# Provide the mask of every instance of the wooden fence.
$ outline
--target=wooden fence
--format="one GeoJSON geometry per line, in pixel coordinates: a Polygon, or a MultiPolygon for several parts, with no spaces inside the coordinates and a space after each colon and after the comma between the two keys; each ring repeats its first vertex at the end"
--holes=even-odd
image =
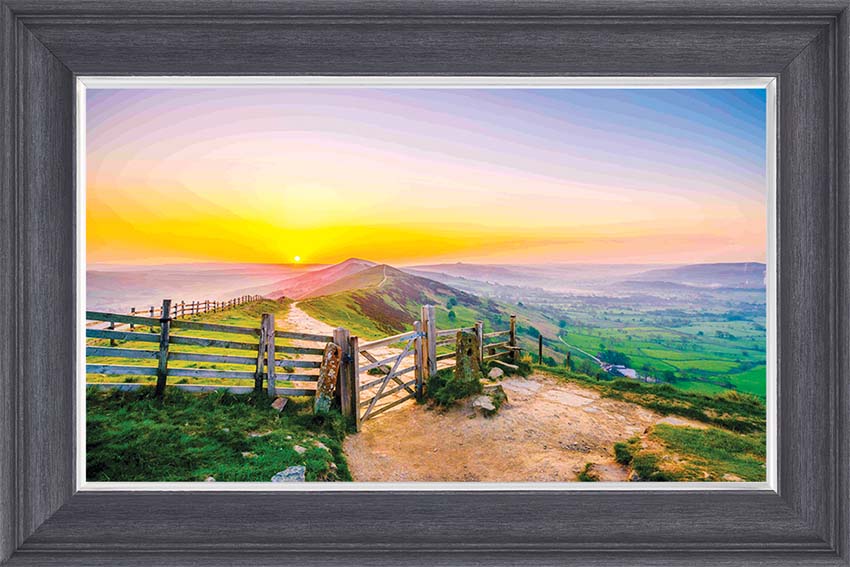
{"type": "Polygon", "coordinates": [[[516,366],[498,359],[507,357],[513,362],[517,362],[519,355],[516,333],[516,317],[511,315],[509,329],[485,333],[481,322],[467,328],[437,329],[434,306],[426,305],[421,308],[420,320],[414,322],[412,331],[360,344],[358,337],[350,337],[347,352],[352,366],[350,373],[353,378],[350,399],[341,398],[342,413],[354,415],[358,431],[363,422],[411,399],[423,399],[425,382],[440,369],[455,366],[457,333],[465,330],[477,334],[480,351],[478,355],[482,361],[494,361],[512,369],[516,366]],[[379,356],[375,349],[395,345],[401,351],[379,356]]]}
{"type": "MultiPolygon", "coordinates": [[[[262,299],[261,295],[244,295],[225,300],[209,300],[211,299],[172,302],[170,309],[170,315],[171,319],[182,318],[212,312],[219,312],[262,299]]],[[[162,306],[151,306],[145,307],[132,307],[126,315],[158,318],[162,318],[162,306]]],[[[115,330],[115,322],[107,322],[106,326],[103,321],[91,321],[87,323],[87,327],[104,327],[115,330]]],[[[129,323],[130,330],[134,330],[135,323],[129,323]]]]}
{"type": "MultiPolygon", "coordinates": [[[[332,336],[276,330],[273,314],[263,314],[260,327],[245,327],[181,320],[170,300],[164,300],[157,313],[171,313],[170,317],[149,317],[91,311],[86,312],[87,321],[135,326],[150,331],[86,328],[86,339],[109,339],[109,346],[87,344],[86,356],[149,360],[154,364],[142,365],[86,363],[86,374],[156,377],[156,393],[162,396],[167,384],[191,391],[215,390],[224,387],[236,393],[266,390],[269,396],[284,395],[311,395],[315,393],[322,354],[327,343],[332,342],[340,346],[342,353],[337,392],[342,413],[347,416],[353,416],[358,430],[363,422],[411,399],[422,399],[426,381],[440,369],[453,367],[455,363],[457,334],[461,331],[476,333],[480,360],[493,361],[512,370],[519,355],[516,332],[516,317],[511,315],[509,329],[485,333],[481,322],[467,328],[437,329],[434,306],[421,306],[421,320],[414,322],[412,331],[362,343],[345,328],[336,329],[332,336]],[[171,361],[234,365],[247,368],[240,370],[168,366],[171,361]],[[168,378],[206,378],[225,382],[217,384],[168,384],[168,378]],[[202,352],[206,349],[251,352],[250,356],[202,352]],[[226,380],[253,380],[253,386],[227,386],[226,380]],[[124,348],[126,342],[149,344],[154,348],[124,348]],[[276,343],[276,339],[300,342],[298,346],[276,343]],[[278,387],[278,381],[287,381],[287,386],[278,387]],[[181,330],[195,333],[191,335],[179,334],[181,330]]],[[[89,382],[90,387],[134,389],[140,384],[89,382]]]]}
{"type": "MultiPolygon", "coordinates": [[[[121,359],[143,359],[153,361],[155,365],[102,364],[86,363],[86,374],[156,376],[156,393],[161,396],[170,377],[253,380],[253,390],[262,390],[264,381],[269,395],[303,395],[315,392],[321,356],[326,342],[334,340],[331,336],[275,330],[273,314],[263,314],[260,327],[244,327],[182,320],[174,317],[156,318],[120,314],[86,311],[86,320],[131,325],[148,329],[152,332],[86,328],[86,339],[109,339],[110,346],[86,345],[86,357],[107,357],[121,359]],[[241,370],[169,367],[169,361],[187,361],[211,364],[228,364],[253,368],[241,370]],[[251,356],[198,352],[199,349],[223,349],[227,351],[251,351],[251,356]],[[113,347],[119,341],[157,345],[152,349],[113,347]],[[274,339],[286,339],[307,342],[308,346],[277,345],[274,339]],[[315,360],[283,358],[277,354],[319,357],[315,360]],[[279,380],[293,383],[283,388],[276,387],[279,380]],[[177,334],[180,330],[192,331],[194,335],[177,334]],[[203,336],[204,332],[215,333],[215,336],[203,336]],[[196,347],[193,351],[179,347],[196,347]],[[238,335],[237,341],[230,335],[238,335]]],[[[237,393],[250,391],[252,387],[209,384],[177,384],[181,388],[194,391],[213,390],[225,387],[237,393]]],[[[139,385],[92,382],[91,386],[130,389],[139,385]]],[[[171,300],[163,300],[159,313],[173,313],[171,300]]]]}

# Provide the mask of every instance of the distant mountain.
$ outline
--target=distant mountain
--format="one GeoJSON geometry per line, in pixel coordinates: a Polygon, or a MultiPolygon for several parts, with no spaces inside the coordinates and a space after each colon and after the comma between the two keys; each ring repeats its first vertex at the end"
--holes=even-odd
{"type": "Polygon", "coordinates": [[[665,282],[695,287],[712,288],[760,289],[765,287],[766,266],[762,263],[751,262],[738,263],[694,264],[672,268],[656,269],[646,271],[628,278],[633,281],[658,282],[665,282]]]}
{"type": "Polygon", "coordinates": [[[416,276],[387,265],[377,265],[340,279],[324,287],[312,291],[309,298],[301,299],[298,305],[312,316],[333,325],[343,325],[364,337],[386,336],[407,330],[413,322],[419,318],[421,305],[432,304],[436,306],[438,327],[445,328],[473,325],[476,320],[508,320],[497,304],[481,300],[476,296],[427,278],[416,276]]]}
{"type": "Polygon", "coordinates": [[[299,299],[315,295],[314,291],[334,283],[348,276],[353,275],[378,265],[371,261],[355,258],[350,258],[341,263],[276,282],[270,286],[272,290],[264,293],[268,297],[275,299],[283,296],[295,299],[299,299]]]}
{"type": "Polygon", "coordinates": [[[623,279],[631,279],[632,276],[660,266],[656,265],[618,264],[545,264],[523,265],[500,264],[496,265],[464,263],[437,264],[413,266],[403,268],[407,272],[432,278],[461,287],[475,288],[474,281],[505,286],[513,286],[537,288],[560,292],[581,291],[593,291],[600,285],[623,279]],[[462,280],[470,280],[473,284],[467,284],[462,280]]]}

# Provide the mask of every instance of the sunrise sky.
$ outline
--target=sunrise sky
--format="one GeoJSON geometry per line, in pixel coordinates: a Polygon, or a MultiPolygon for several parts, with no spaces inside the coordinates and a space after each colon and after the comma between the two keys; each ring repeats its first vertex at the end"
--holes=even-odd
{"type": "Polygon", "coordinates": [[[766,250],[765,90],[415,89],[269,87],[237,89],[90,89],[87,93],[87,257],[89,263],[249,262],[276,263],[334,263],[352,256],[401,265],[459,261],[489,263],[593,262],[598,263],[689,263],[723,261],[764,261],[766,250]]]}

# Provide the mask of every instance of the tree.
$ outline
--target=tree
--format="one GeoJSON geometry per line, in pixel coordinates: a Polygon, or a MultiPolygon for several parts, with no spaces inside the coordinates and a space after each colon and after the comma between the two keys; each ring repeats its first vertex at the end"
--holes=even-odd
{"type": "Polygon", "coordinates": [[[448,313],[448,319],[453,322],[456,321],[457,315],[456,317],[456,313],[452,310],[451,309],[448,313]]]}
{"type": "Polygon", "coordinates": [[[631,366],[630,358],[625,354],[614,350],[606,349],[599,353],[599,358],[608,363],[615,365],[622,365],[627,367],[631,366]]]}
{"type": "Polygon", "coordinates": [[[448,299],[447,306],[450,310],[451,309],[458,304],[457,298],[456,297],[452,297],[448,299]]]}
{"type": "Polygon", "coordinates": [[[566,328],[567,324],[566,320],[561,319],[558,324],[560,326],[558,327],[562,329],[566,328]]]}

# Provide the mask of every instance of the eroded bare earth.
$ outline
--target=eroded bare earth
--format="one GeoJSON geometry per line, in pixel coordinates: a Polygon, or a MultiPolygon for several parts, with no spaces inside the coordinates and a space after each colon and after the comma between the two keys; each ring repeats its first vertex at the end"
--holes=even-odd
{"type": "Polygon", "coordinates": [[[411,403],[402,405],[366,422],[363,431],[347,438],[344,447],[354,481],[574,481],[586,462],[594,462],[602,481],[626,481],[626,470],[614,461],[611,449],[614,444],[661,422],[698,427],[703,425],[685,419],[665,417],[636,405],[600,397],[596,391],[535,374],[528,378],[510,377],[501,381],[509,400],[493,418],[476,417],[469,403],[444,412],[411,403]]]}

